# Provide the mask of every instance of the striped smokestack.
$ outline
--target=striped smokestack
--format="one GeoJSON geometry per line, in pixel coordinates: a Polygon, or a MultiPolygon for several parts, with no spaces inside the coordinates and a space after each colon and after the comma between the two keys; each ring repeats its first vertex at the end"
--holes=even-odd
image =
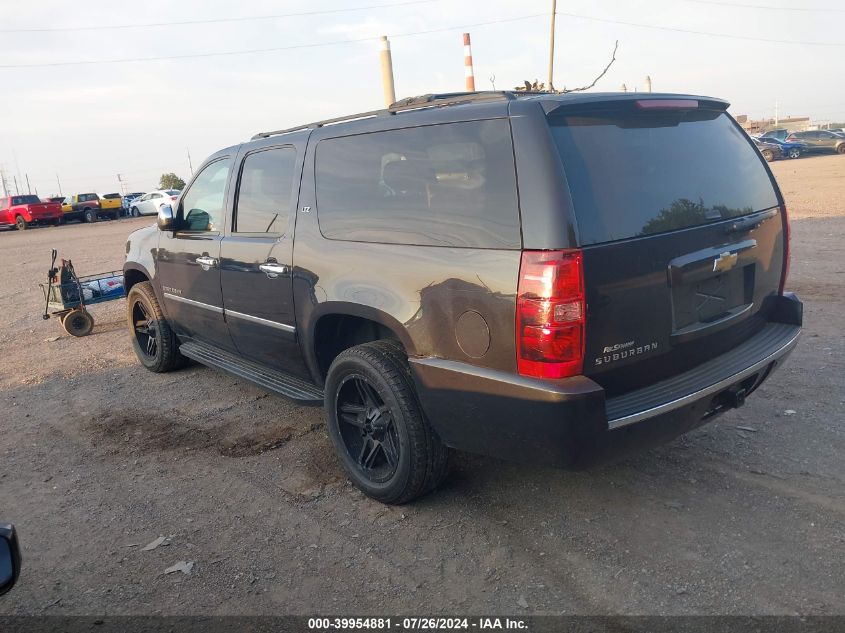
{"type": "Polygon", "coordinates": [[[463,33],[464,55],[465,76],[466,84],[466,91],[475,91],[475,87],[473,65],[470,37],[469,33],[463,33]]]}

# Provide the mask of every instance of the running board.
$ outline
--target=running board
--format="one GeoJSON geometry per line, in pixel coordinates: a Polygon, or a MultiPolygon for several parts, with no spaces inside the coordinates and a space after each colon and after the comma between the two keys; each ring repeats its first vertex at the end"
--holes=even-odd
{"type": "Polygon", "coordinates": [[[323,391],[316,386],[300,378],[286,373],[271,369],[210,345],[190,341],[181,344],[180,351],[183,355],[204,365],[221,370],[248,381],[271,392],[284,396],[300,404],[315,406],[323,404],[323,391]]]}

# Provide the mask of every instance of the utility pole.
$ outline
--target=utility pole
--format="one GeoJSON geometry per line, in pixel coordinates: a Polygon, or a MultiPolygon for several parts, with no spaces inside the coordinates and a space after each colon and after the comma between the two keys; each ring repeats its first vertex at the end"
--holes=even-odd
{"type": "Polygon", "coordinates": [[[25,174],[27,186],[28,194],[32,194],[31,188],[28,176],[28,174],[25,174]]]}
{"type": "Polygon", "coordinates": [[[186,146],[187,155],[191,176],[193,176],[193,170],[189,147],[188,149],[186,146]]]}
{"type": "Polygon", "coordinates": [[[117,173],[117,177],[119,182],[119,186],[121,191],[121,195],[124,196],[127,194],[127,187],[126,182],[122,180],[122,175],[117,173]]]}
{"type": "Polygon", "coordinates": [[[776,99],[775,106],[774,124],[776,128],[777,127],[779,123],[779,122],[778,101],[776,99]]]}
{"type": "Polygon", "coordinates": [[[62,190],[61,184],[60,182],[58,173],[56,173],[56,177],[58,186],[58,191],[59,195],[63,195],[62,190]]]}
{"type": "Polygon", "coordinates": [[[465,81],[466,91],[475,92],[474,72],[471,46],[470,33],[463,33],[464,57],[465,81]]]}
{"type": "Polygon", "coordinates": [[[15,190],[15,195],[19,195],[20,193],[20,191],[18,187],[17,177],[14,175],[13,174],[13,178],[15,190]]]}
{"type": "Polygon", "coordinates": [[[383,89],[383,96],[386,108],[396,101],[390,44],[387,36],[382,36],[380,42],[380,54],[383,89]]]}
{"type": "Polygon", "coordinates": [[[2,188],[3,197],[7,197],[9,194],[7,186],[6,179],[5,170],[0,166],[0,188],[2,188]]]}
{"type": "Polygon", "coordinates": [[[555,36],[556,3],[556,0],[552,0],[552,6],[550,30],[549,66],[547,89],[553,92],[554,88],[553,78],[554,74],[554,58],[555,36]]]}

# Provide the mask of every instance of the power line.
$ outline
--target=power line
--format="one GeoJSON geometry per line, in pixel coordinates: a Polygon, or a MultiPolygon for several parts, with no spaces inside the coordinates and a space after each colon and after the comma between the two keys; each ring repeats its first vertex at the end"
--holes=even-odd
{"type": "MultiPolygon", "coordinates": [[[[235,51],[226,51],[165,56],[103,60],[91,60],[26,64],[0,65],[0,69],[33,68],[88,65],[111,64],[202,58],[276,52],[291,50],[312,48],[373,41],[377,41],[380,37],[365,37],[355,39],[339,40],[328,42],[294,45],[289,46],[235,51]]],[[[546,13],[534,14],[475,23],[390,35],[391,39],[451,31],[525,20],[540,17],[547,17],[546,13]]]]}
{"type": "Polygon", "coordinates": [[[713,0],[684,0],[687,2],[702,4],[735,8],[741,8],[801,12],[819,12],[840,13],[845,12],[845,9],[819,8],[795,7],[786,7],[767,5],[757,5],[740,3],[724,2],[713,0]]]}
{"type": "Polygon", "coordinates": [[[722,33],[707,31],[703,31],[638,23],[583,15],[572,13],[567,13],[558,11],[556,15],[561,15],[573,18],[648,29],[725,38],[749,41],[753,41],[770,43],[815,46],[823,46],[840,47],[845,46],[845,42],[827,42],[792,40],[773,39],[722,33]]]}
{"type": "Polygon", "coordinates": [[[432,3],[441,0],[407,0],[402,2],[344,8],[269,15],[205,19],[136,24],[124,24],[108,26],[45,27],[41,28],[6,28],[0,29],[0,33],[47,33],[109,30],[153,28],[176,26],[223,23],[232,22],[260,21],[294,17],[311,16],[376,9],[400,7],[405,6],[432,3]]]}

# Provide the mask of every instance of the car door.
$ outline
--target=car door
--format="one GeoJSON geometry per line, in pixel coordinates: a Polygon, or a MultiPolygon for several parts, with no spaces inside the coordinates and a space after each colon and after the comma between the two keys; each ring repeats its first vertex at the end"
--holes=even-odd
{"type": "Polygon", "coordinates": [[[155,256],[157,276],[162,292],[168,318],[178,335],[212,344],[225,349],[232,349],[232,343],[224,320],[219,262],[226,197],[232,158],[224,155],[214,158],[197,173],[175,211],[174,231],[162,233],[155,256]]]}
{"type": "Polygon", "coordinates": [[[294,215],[302,166],[302,153],[294,144],[258,148],[243,155],[239,162],[232,217],[221,247],[221,281],[226,320],[235,346],[243,356],[274,368],[304,376],[308,375],[298,347],[292,293],[292,263],[294,215]]]}

